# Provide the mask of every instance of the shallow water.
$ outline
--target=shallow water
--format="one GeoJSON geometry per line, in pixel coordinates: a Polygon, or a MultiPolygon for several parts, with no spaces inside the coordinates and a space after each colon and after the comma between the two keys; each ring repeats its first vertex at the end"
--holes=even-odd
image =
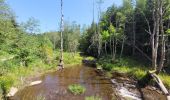
{"type": "Polygon", "coordinates": [[[42,83],[38,85],[32,86],[27,87],[20,91],[12,98],[10,99],[15,100],[83,100],[88,96],[96,96],[100,97],[104,100],[115,100],[116,98],[114,91],[113,87],[112,89],[112,84],[110,80],[105,78],[104,76],[100,76],[96,73],[94,68],[89,67],[80,65],[81,66],[76,66],[68,68],[63,69],[65,70],[58,71],[51,73],[46,74],[38,78],[37,80],[42,80],[42,83]],[[68,91],[68,86],[72,84],[80,84],[86,88],[86,92],[84,94],[80,95],[74,95],[68,91]]]}

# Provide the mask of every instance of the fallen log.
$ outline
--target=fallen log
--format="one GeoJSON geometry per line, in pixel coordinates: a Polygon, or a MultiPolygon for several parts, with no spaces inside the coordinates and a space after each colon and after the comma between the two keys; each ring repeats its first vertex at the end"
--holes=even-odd
{"type": "Polygon", "coordinates": [[[148,73],[156,82],[159,86],[163,93],[166,95],[167,99],[168,100],[170,100],[170,94],[166,88],[161,80],[155,73],[157,71],[149,71],[148,73]]]}

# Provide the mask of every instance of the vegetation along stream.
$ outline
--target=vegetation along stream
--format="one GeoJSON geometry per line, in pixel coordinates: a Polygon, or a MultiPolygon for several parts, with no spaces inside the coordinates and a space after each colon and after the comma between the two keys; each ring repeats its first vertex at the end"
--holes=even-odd
{"type": "MultiPolygon", "coordinates": [[[[88,97],[94,97],[99,98],[96,100],[141,100],[142,98],[141,94],[140,93],[137,89],[134,82],[122,77],[117,75],[117,78],[114,78],[110,79],[104,76],[101,76],[94,68],[81,65],[77,65],[77,66],[70,67],[63,69],[65,70],[60,70],[55,72],[51,72],[43,75],[39,77],[32,80],[42,80],[42,83],[35,85],[26,87],[20,91],[16,93],[17,94],[13,97],[9,99],[12,100],[85,100],[85,99],[89,100],[88,97]],[[68,86],[72,84],[78,84],[82,85],[86,89],[85,93],[79,95],[75,95],[68,90],[68,86]]],[[[144,92],[145,97],[149,100],[165,100],[165,97],[162,95],[153,91],[150,91],[145,89],[144,92]]]]}
{"type": "Polygon", "coordinates": [[[0,0],[0,100],[84,100],[170,100],[170,0],[0,0]]]}

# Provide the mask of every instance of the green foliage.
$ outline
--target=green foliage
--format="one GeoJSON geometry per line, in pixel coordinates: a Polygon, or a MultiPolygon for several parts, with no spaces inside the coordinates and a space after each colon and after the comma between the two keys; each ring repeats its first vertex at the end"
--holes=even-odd
{"type": "Polygon", "coordinates": [[[0,86],[2,90],[3,94],[7,94],[7,93],[13,84],[14,81],[12,76],[4,76],[0,77],[0,86]]]}
{"type": "Polygon", "coordinates": [[[85,59],[90,61],[95,60],[95,58],[90,56],[86,57],[85,59]]]}
{"type": "Polygon", "coordinates": [[[75,95],[83,94],[86,90],[86,88],[78,84],[72,84],[74,85],[69,85],[69,88],[68,86],[69,91],[75,95]]]}
{"type": "Polygon", "coordinates": [[[110,34],[114,34],[116,31],[115,27],[111,24],[110,24],[109,28],[109,32],[110,34]]]}
{"type": "Polygon", "coordinates": [[[102,33],[102,37],[105,42],[109,37],[109,33],[107,29],[107,32],[105,29],[102,33]]]}
{"type": "Polygon", "coordinates": [[[30,18],[29,18],[27,22],[21,24],[21,26],[24,30],[25,31],[32,34],[35,33],[33,34],[38,33],[39,33],[40,29],[39,28],[40,24],[39,26],[39,20],[36,19],[32,17],[30,18]]]}
{"type": "Polygon", "coordinates": [[[97,96],[88,96],[90,97],[85,97],[85,100],[101,100],[103,99],[97,96]]]}
{"type": "Polygon", "coordinates": [[[28,66],[28,62],[30,62],[29,54],[29,50],[25,49],[23,49],[19,52],[18,57],[20,60],[22,64],[23,62],[23,66],[28,66]]]}
{"type": "Polygon", "coordinates": [[[167,29],[166,34],[170,35],[170,29],[167,29]]]}
{"type": "Polygon", "coordinates": [[[162,81],[169,90],[170,88],[170,76],[164,73],[161,73],[159,76],[162,81]]]}
{"type": "Polygon", "coordinates": [[[99,59],[101,60],[98,62],[103,65],[102,66],[102,67],[104,70],[111,71],[117,71],[122,73],[126,73],[130,76],[132,76],[139,80],[145,76],[146,74],[145,70],[148,68],[142,66],[142,64],[141,64],[137,61],[136,61],[131,58],[123,58],[116,61],[114,63],[109,60],[109,58],[108,58],[103,61],[103,59],[99,59]],[[101,62],[103,62],[105,63],[100,63],[101,62]]]}

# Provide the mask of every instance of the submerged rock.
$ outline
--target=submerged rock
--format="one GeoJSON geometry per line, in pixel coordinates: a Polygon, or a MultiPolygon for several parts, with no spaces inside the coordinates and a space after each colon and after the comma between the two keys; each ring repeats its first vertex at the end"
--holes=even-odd
{"type": "Polygon", "coordinates": [[[18,91],[18,89],[14,87],[12,87],[7,95],[7,97],[11,97],[15,95],[18,91]]]}
{"type": "Polygon", "coordinates": [[[40,81],[35,81],[30,83],[30,86],[37,85],[42,83],[41,79],[40,81]]]}

